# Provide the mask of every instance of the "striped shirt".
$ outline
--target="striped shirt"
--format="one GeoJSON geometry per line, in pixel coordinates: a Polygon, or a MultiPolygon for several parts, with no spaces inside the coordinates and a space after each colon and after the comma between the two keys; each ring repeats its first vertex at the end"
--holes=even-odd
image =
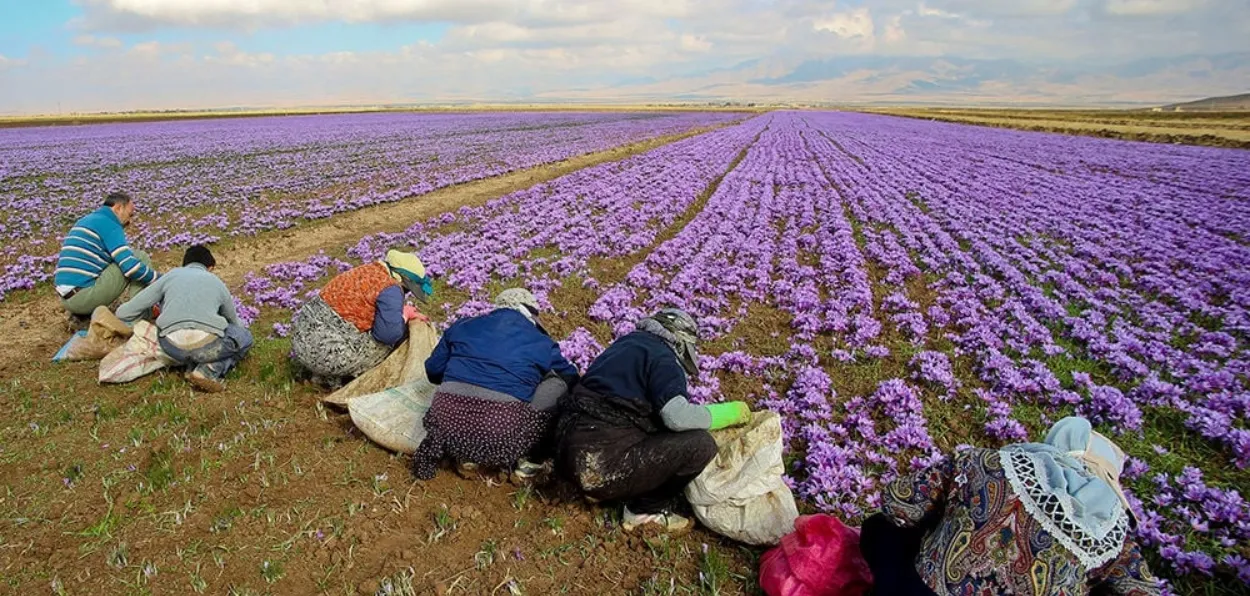
{"type": "Polygon", "coordinates": [[[107,207],[102,207],[80,219],[65,237],[54,274],[54,284],[58,287],[82,288],[91,286],[103,271],[111,264],[116,264],[129,280],[142,284],[151,284],[158,276],[157,272],[140,261],[128,245],[122,223],[112,209],[107,207]]]}

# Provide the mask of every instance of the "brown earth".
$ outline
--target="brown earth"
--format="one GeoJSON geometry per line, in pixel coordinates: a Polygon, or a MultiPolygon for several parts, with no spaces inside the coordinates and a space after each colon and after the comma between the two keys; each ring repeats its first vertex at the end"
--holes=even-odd
{"type": "Polygon", "coordinates": [[[1173,144],[1186,144],[1250,149],[1250,112],[1242,111],[1212,112],[1164,112],[1121,110],[1063,110],[967,108],[869,108],[860,111],[921,119],[936,120],[973,125],[1136,141],[1173,144]]]}
{"type": "Polygon", "coordinates": [[[58,379],[21,375],[0,400],[0,406],[22,417],[42,407],[46,413],[32,417],[40,430],[6,427],[0,461],[5,491],[0,501],[0,593],[39,593],[58,582],[66,592],[184,594],[199,586],[211,594],[374,594],[388,581],[410,583],[414,594],[624,594],[715,593],[699,589],[699,571],[710,577],[719,569],[720,594],[752,593],[755,553],[701,530],[680,537],[624,534],[617,525],[618,510],[586,504],[559,481],[528,489],[494,476],[465,479],[446,469],[430,482],[414,482],[405,461],[364,440],[347,416],[316,408],[316,396],[305,386],[269,386],[264,363],[277,354],[250,359],[226,394],[193,394],[177,376],[163,373],[123,387],[93,387],[93,363],[70,364],[58,379]],[[722,564],[706,564],[705,543],[722,564]]]}

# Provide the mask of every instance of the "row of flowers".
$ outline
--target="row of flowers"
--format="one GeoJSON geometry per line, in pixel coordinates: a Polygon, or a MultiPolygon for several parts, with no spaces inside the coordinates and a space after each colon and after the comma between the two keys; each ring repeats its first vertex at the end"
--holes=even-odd
{"type": "Polygon", "coordinates": [[[97,207],[109,191],[130,190],[141,202],[140,215],[130,233],[136,247],[157,251],[282,228],[381,203],[397,201],[451,185],[494,176],[655,137],[685,132],[742,118],[733,113],[537,113],[509,112],[454,114],[348,114],[331,116],[219,119],[0,130],[0,255],[0,301],[10,291],[31,288],[48,278],[55,263],[59,240],[76,218],[97,207]]]}
{"type": "MultiPolygon", "coordinates": [[[[574,283],[593,297],[581,304],[552,303],[563,319],[587,322],[560,326],[564,351],[582,367],[644,312],[675,304],[700,316],[702,337],[713,344],[692,397],[709,402],[732,390],[783,415],[795,489],[811,507],[856,517],[877,506],[879,486],[900,474],[932,465],[948,449],[1028,440],[1059,416],[1080,412],[1131,449],[1128,477],[1140,519],[1139,538],[1176,573],[1231,573],[1249,584],[1250,508],[1234,484],[1250,463],[1247,342],[1250,338],[1250,157],[1242,152],[1034,134],[856,114],[773,113],[613,164],[598,166],[468,209],[416,223],[403,234],[368,236],[346,251],[352,260],[375,260],[388,246],[415,246],[443,287],[468,295],[468,302],[441,304],[445,321],[486,310],[491,289],[525,283],[544,299],[574,283]]],[[[276,266],[249,279],[248,291],[258,304],[295,308],[325,274],[351,265],[321,255],[305,263],[276,266]]]]}

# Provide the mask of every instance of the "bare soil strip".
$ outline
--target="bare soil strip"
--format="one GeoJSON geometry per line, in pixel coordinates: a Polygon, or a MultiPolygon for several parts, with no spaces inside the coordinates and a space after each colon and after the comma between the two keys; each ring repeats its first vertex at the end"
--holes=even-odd
{"type": "MultiPolygon", "coordinates": [[[[289,230],[268,232],[255,237],[226,241],[213,248],[218,262],[217,272],[232,288],[241,284],[245,274],[270,264],[304,258],[323,250],[338,250],[370,233],[402,231],[416,221],[466,206],[476,206],[518,190],[560,177],[577,170],[627,158],[679,140],[702,134],[719,127],[707,127],[652,139],[499,176],[447,187],[400,201],[366,208],[320,221],[305,223],[289,230]]],[[[0,305],[0,336],[6,339],[0,347],[0,376],[5,376],[19,364],[33,360],[43,362],[67,339],[64,314],[51,291],[45,285],[28,297],[15,296],[0,305]]],[[[175,255],[157,255],[158,265],[174,265],[175,255]]]]}
{"type": "Polygon", "coordinates": [[[1019,110],[959,110],[908,108],[881,108],[861,110],[866,112],[921,119],[936,120],[982,126],[1170,144],[1174,143],[1235,148],[1250,148],[1250,112],[1207,113],[1099,112],[1019,110]]]}

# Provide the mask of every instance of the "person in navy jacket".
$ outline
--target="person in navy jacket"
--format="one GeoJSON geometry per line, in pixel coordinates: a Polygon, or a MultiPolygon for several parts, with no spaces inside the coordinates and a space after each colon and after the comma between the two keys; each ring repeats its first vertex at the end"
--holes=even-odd
{"type": "Polygon", "coordinates": [[[592,500],[623,503],[622,528],[628,532],[643,526],[656,526],[665,531],[687,531],[693,522],[679,513],[685,488],[717,456],[717,443],[708,431],[746,424],[752,418],[748,405],[741,401],[703,405],[689,402],[688,378],[698,373],[698,323],[689,313],[668,307],[638,321],[635,331],[617,339],[589,366],[583,378],[561,406],[561,417],[555,438],[558,468],[592,500]]]}
{"type": "Polygon", "coordinates": [[[540,309],[537,299],[528,290],[516,288],[502,291],[495,300],[496,309],[487,314],[458,321],[449,327],[425,364],[428,379],[439,386],[423,422],[427,434],[413,458],[414,474],[421,479],[431,479],[444,456],[455,460],[461,473],[473,473],[481,466],[515,470],[516,476],[527,480],[543,468],[531,459],[541,459],[538,451],[552,425],[557,401],[580,378],[577,369],[563,356],[558,345],[537,322],[540,309]]]}

